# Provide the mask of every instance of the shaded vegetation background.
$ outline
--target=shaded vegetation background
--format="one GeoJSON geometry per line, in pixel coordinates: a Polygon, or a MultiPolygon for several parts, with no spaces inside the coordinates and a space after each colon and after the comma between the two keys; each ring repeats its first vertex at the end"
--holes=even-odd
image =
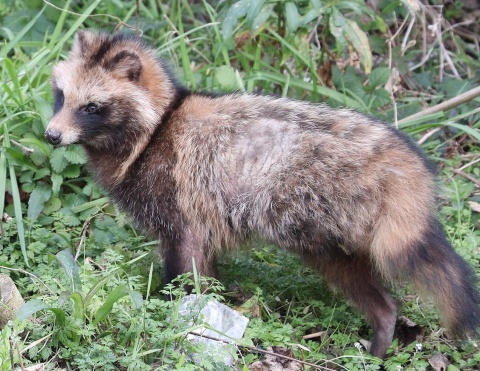
{"type": "MultiPolygon", "coordinates": [[[[202,346],[184,340],[201,318],[178,315],[180,292],[173,301],[162,300],[176,290],[160,285],[161,269],[155,246],[132,227],[127,216],[118,212],[86,173],[84,152],[79,147],[53,148],[42,137],[53,109],[49,82],[52,64],[66,56],[77,29],[85,28],[142,33],[163,58],[170,60],[180,80],[193,90],[258,92],[350,107],[379,118],[412,135],[438,165],[440,216],[457,251],[479,271],[480,256],[480,119],[479,98],[469,97],[449,109],[414,117],[410,116],[479,87],[480,65],[480,5],[478,1],[284,0],[221,0],[215,1],[181,0],[160,1],[76,0],[4,0],[0,6],[0,207],[2,211],[0,272],[11,276],[27,303],[13,321],[0,332],[0,370],[10,370],[16,365],[41,364],[48,369],[217,370],[227,368],[218,357],[205,355],[195,364],[189,355],[203,352],[202,346]]],[[[263,357],[254,347],[262,349],[272,346],[304,363],[305,369],[380,369],[380,361],[370,357],[363,346],[372,334],[369,325],[342,298],[329,292],[315,273],[301,266],[297,258],[260,243],[253,250],[224,257],[220,265],[221,281],[210,284],[209,294],[227,302],[252,318],[244,339],[235,354],[235,369],[270,369],[263,357]]],[[[403,305],[401,314],[409,325],[401,327],[384,369],[479,369],[480,355],[474,342],[459,342],[447,337],[431,307],[408,288],[396,292],[403,305]]],[[[287,360],[283,369],[298,367],[287,360]]]]}

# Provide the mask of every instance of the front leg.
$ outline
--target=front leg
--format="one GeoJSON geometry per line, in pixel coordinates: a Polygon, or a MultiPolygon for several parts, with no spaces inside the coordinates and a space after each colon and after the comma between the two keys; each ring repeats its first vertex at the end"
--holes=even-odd
{"type": "Polygon", "coordinates": [[[194,258],[196,268],[198,273],[203,276],[216,277],[215,260],[215,254],[201,238],[198,233],[196,233],[190,228],[186,228],[177,236],[173,237],[166,237],[162,238],[161,248],[163,257],[164,267],[165,283],[169,283],[179,275],[184,273],[193,271],[192,262],[192,258],[194,258]]]}

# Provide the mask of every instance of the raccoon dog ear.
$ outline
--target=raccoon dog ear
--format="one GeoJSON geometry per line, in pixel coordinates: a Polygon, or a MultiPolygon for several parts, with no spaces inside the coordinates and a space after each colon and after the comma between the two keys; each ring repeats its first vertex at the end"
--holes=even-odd
{"type": "Polygon", "coordinates": [[[76,34],[74,40],[72,51],[75,54],[79,54],[83,57],[89,49],[89,45],[91,44],[91,40],[95,35],[91,32],[84,30],[79,30],[76,34]]]}
{"type": "Polygon", "coordinates": [[[142,64],[139,56],[131,51],[123,50],[115,55],[113,58],[106,62],[105,68],[113,73],[116,77],[121,78],[126,78],[132,81],[138,81],[140,77],[142,70],[142,64]]]}

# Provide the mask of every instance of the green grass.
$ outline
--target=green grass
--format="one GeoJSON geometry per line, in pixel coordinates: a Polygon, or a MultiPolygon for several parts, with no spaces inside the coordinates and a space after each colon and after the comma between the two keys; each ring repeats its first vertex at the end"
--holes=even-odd
{"type": "MultiPolygon", "coordinates": [[[[0,334],[0,370],[11,370],[10,349],[16,364],[45,363],[74,370],[111,369],[152,370],[219,370],[222,366],[220,359],[206,357],[201,365],[192,364],[189,354],[204,350],[186,341],[186,334],[197,324],[177,314],[182,293],[175,286],[161,287],[161,266],[154,243],[146,240],[92,182],[84,168],[85,156],[78,147],[53,148],[44,141],[43,132],[51,115],[50,69],[56,61],[65,57],[77,30],[84,27],[111,30],[121,21],[135,26],[135,1],[53,1],[67,13],[40,2],[16,1],[0,3],[0,139],[0,208],[5,211],[1,237],[0,271],[11,276],[27,302],[16,320],[0,334]]],[[[389,122],[404,119],[399,127],[417,139],[431,133],[421,146],[439,166],[440,216],[456,249],[478,271],[480,265],[479,190],[472,178],[479,180],[480,137],[479,98],[465,102],[450,110],[411,120],[407,116],[451,98],[478,85],[480,54],[473,43],[452,33],[443,33],[443,42],[451,49],[450,57],[459,75],[439,64],[440,48],[434,44],[431,58],[415,71],[407,71],[422,54],[421,14],[416,14],[414,29],[409,35],[404,28],[392,39],[392,57],[389,61],[387,28],[394,35],[408,11],[399,3],[381,2],[375,13],[358,0],[327,2],[258,2],[259,7],[246,7],[244,0],[232,9],[234,1],[218,2],[172,0],[160,3],[152,0],[140,3],[140,26],[145,38],[156,47],[159,55],[171,61],[181,81],[194,90],[258,92],[354,108],[389,122]],[[386,89],[392,61],[402,79],[393,95],[386,89]],[[373,50],[377,56],[370,74],[368,52],[373,50]],[[401,51],[402,40],[413,41],[408,49],[401,51]]],[[[220,282],[183,277],[180,282],[210,289],[210,295],[224,300],[251,318],[246,334],[238,348],[236,369],[245,370],[262,355],[252,348],[276,346],[291,349],[296,358],[319,366],[352,370],[379,369],[379,363],[356,344],[371,337],[371,327],[343,298],[330,292],[316,274],[302,265],[297,257],[259,243],[254,249],[224,257],[220,263],[220,282]],[[303,340],[304,334],[321,333],[315,339],[303,340]]],[[[385,369],[428,369],[428,362],[436,353],[446,353],[451,370],[479,368],[480,356],[473,343],[446,340],[440,330],[438,318],[428,303],[422,303],[409,288],[395,292],[403,304],[401,313],[423,328],[422,345],[393,343],[385,369]]],[[[459,4],[447,8],[445,14],[459,17],[459,4]]]]}

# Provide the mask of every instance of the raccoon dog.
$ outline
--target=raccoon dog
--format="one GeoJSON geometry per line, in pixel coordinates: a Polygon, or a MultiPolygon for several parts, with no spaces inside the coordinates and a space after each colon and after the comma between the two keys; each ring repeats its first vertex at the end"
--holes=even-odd
{"type": "Polygon", "coordinates": [[[57,64],[53,71],[54,114],[44,135],[52,145],[81,144],[86,151],[90,170],[96,180],[122,209],[128,212],[145,232],[160,239],[167,281],[190,269],[193,256],[201,274],[214,275],[214,260],[218,253],[237,247],[251,236],[256,236],[299,254],[307,264],[319,271],[333,287],[341,291],[372,323],[374,333],[370,352],[383,358],[392,340],[398,304],[389,294],[382,282],[397,283],[409,279],[419,291],[430,295],[440,310],[444,323],[455,335],[473,336],[480,323],[479,297],[474,273],[450,245],[435,215],[434,175],[431,167],[414,144],[401,133],[379,121],[347,109],[333,109],[324,105],[271,97],[236,94],[217,96],[192,93],[176,84],[160,59],[137,37],[79,31],[68,59],[57,64]]]}

